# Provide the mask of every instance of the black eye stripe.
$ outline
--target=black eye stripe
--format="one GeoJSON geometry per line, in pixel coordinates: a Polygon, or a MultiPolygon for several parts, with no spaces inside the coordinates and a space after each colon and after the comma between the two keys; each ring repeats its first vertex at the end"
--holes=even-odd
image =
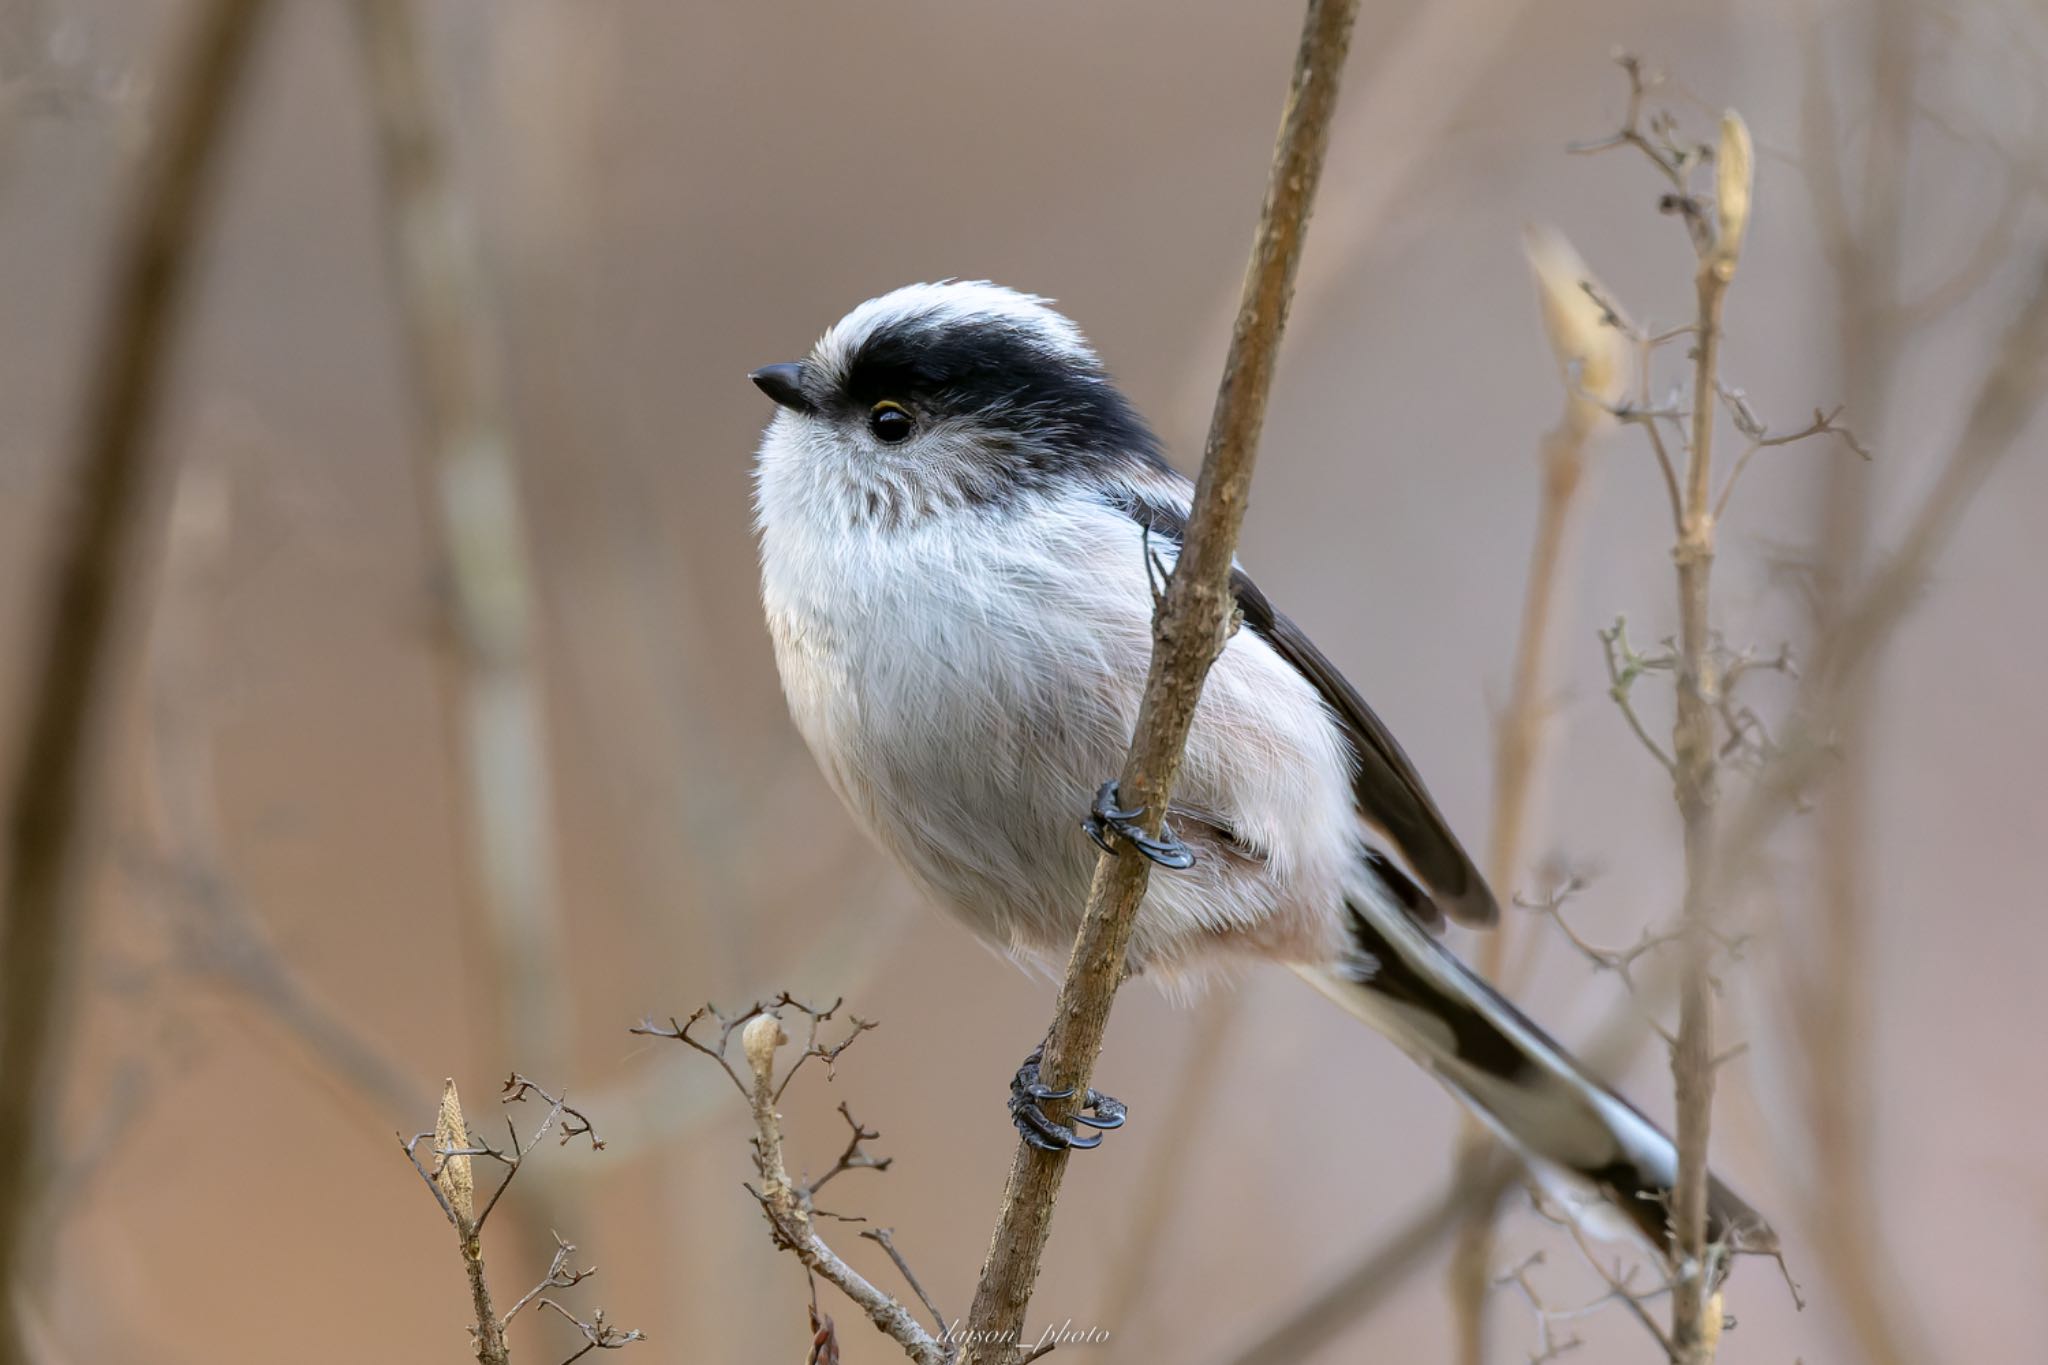
{"type": "Polygon", "coordinates": [[[992,318],[945,321],[917,318],[883,327],[866,338],[838,363],[822,406],[867,427],[877,445],[896,445],[939,423],[955,423],[982,438],[988,465],[1006,469],[1020,485],[1109,460],[1162,464],[1157,439],[1092,357],[1049,347],[1042,336],[992,318]],[[885,401],[908,409],[909,423],[888,431],[876,427],[875,407],[885,401]]]}

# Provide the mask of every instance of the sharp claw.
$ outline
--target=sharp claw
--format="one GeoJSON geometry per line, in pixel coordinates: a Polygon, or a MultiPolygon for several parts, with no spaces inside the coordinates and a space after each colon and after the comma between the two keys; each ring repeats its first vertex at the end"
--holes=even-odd
{"type": "Polygon", "coordinates": [[[1088,1150],[1100,1145],[1103,1138],[1086,1136],[1050,1120],[1031,1102],[1015,1104],[1012,1109],[1013,1122],[1026,1142],[1041,1151],[1088,1150]]]}
{"type": "Polygon", "coordinates": [[[1074,1114],[1073,1121],[1100,1130],[1113,1130],[1124,1126],[1127,1121],[1128,1107],[1115,1098],[1091,1089],[1084,1096],[1084,1111],[1074,1114]]]}
{"type": "Polygon", "coordinates": [[[1172,870],[1185,870],[1193,866],[1196,860],[1193,851],[1168,828],[1163,828],[1160,838],[1149,837],[1135,822],[1143,815],[1143,807],[1124,809],[1119,804],[1117,783],[1112,780],[1099,788],[1089,815],[1082,822],[1084,830],[1095,843],[1106,852],[1115,855],[1120,851],[1106,836],[1112,831],[1156,864],[1172,870]]]}
{"type": "Polygon", "coordinates": [[[1112,824],[1134,820],[1143,815],[1143,807],[1124,809],[1118,805],[1120,798],[1117,781],[1111,780],[1101,785],[1096,794],[1092,812],[1095,818],[1112,824]]]}
{"type": "Polygon", "coordinates": [[[1195,857],[1189,846],[1169,833],[1159,841],[1143,836],[1133,837],[1132,841],[1141,854],[1160,866],[1173,870],[1186,870],[1194,865],[1195,857]]]}
{"type": "Polygon", "coordinates": [[[1068,1144],[1052,1140],[1042,1135],[1031,1125],[1020,1118],[1016,1124],[1020,1135],[1027,1144],[1038,1150],[1048,1152],[1058,1152],[1066,1149],[1068,1144]]]}
{"type": "Polygon", "coordinates": [[[1091,1089],[1078,1093],[1075,1087],[1055,1088],[1043,1084],[1039,1078],[1044,1049],[1042,1044],[1020,1066],[1010,1085],[1009,1112],[1022,1140],[1037,1150],[1049,1152],[1092,1149],[1100,1145],[1103,1138],[1078,1131],[1076,1127],[1108,1131],[1125,1125],[1127,1111],[1120,1101],[1091,1089]],[[1072,1117],[1073,1127],[1054,1122],[1039,1108],[1043,1101],[1068,1099],[1082,1093],[1082,1110],[1072,1117]]]}

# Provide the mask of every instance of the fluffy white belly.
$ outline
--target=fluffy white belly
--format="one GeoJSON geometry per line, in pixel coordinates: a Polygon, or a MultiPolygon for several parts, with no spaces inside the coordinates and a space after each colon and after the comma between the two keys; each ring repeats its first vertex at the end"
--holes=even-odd
{"type": "MultiPolygon", "coordinates": [[[[1149,658],[1152,602],[1137,527],[1111,510],[1064,504],[1006,521],[998,537],[970,518],[950,517],[863,537],[828,563],[770,532],[764,534],[764,603],[791,712],[826,775],[854,815],[934,897],[999,946],[1029,955],[1063,955],[1077,927],[1097,852],[1079,827],[1096,787],[1122,767],[1149,658]]],[[[1176,808],[1199,856],[1192,871],[1156,875],[1134,933],[1133,962],[1187,968],[1244,946],[1299,940],[1301,955],[1314,956],[1357,850],[1343,747],[1311,689],[1261,642],[1240,632],[1212,673],[1191,740],[1176,808]]]]}

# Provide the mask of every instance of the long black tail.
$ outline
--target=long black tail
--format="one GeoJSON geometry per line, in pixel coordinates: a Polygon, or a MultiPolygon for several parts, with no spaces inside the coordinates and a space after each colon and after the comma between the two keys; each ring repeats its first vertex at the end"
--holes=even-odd
{"type": "MultiPolygon", "coordinates": [[[[1400,915],[1372,916],[1352,906],[1348,917],[1357,955],[1338,965],[1296,968],[1306,979],[1427,1067],[1512,1146],[1593,1186],[1633,1223],[1658,1251],[1670,1259],[1669,1208],[1678,1163],[1675,1142],[1625,1100],[1587,1073],[1561,1046],[1412,920],[1400,915]]],[[[1709,1238],[1736,1250],[1772,1253],[1777,1247],[1776,1235],[1759,1213],[1718,1179],[1710,1179],[1709,1238]]]]}

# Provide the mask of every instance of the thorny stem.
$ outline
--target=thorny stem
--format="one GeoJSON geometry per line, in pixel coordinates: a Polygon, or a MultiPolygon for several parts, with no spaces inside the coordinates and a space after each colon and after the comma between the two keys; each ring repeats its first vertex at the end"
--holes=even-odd
{"type": "MultiPolygon", "coordinates": [[[[1311,204],[1320,179],[1338,87],[1359,0],[1309,0],[1288,102],[1183,548],[1154,627],[1155,645],[1131,751],[1119,782],[1124,801],[1145,808],[1149,832],[1158,834],[1207,669],[1226,644],[1233,604],[1229,574],[1311,204]]],[[[1085,1087],[1123,971],[1134,916],[1147,886],[1148,863],[1138,856],[1102,857],[1055,1008],[1042,1070],[1049,1085],[1085,1087]]],[[[1066,1153],[1045,1153],[1019,1142],[972,1308],[962,1365],[1009,1365],[1014,1362],[1066,1161],[1066,1153]]]]}

